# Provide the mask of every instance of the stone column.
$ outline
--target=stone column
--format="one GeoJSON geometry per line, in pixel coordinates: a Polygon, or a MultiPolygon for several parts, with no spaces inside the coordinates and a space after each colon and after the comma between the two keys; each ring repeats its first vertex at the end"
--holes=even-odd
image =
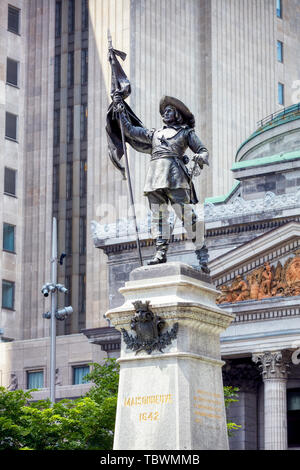
{"type": "Polygon", "coordinates": [[[209,277],[185,264],[173,262],[164,265],[141,267],[131,272],[130,279],[120,291],[125,296],[125,303],[120,307],[109,311],[106,315],[114,326],[122,332],[120,364],[120,376],[115,434],[114,449],[184,450],[199,449],[197,450],[228,449],[228,443],[221,368],[223,363],[220,356],[220,333],[225,330],[234,317],[215,306],[215,300],[218,293],[209,281],[209,277]],[[152,348],[153,338],[152,334],[161,323],[163,327],[159,334],[160,348],[152,348]],[[143,336],[143,343],[138,343],[143,336]]]}
{"type": "Polygon", "coordinates": [[[290,359],[290,354],[286,351],[274,351],[259,353],[253,355],[253,361],[258,364],[262,371],[262,375],[264,383],[264,438],[265,450],[283,450],[287,449],[287,421],[286,388],[288,363],[290,359]]]}

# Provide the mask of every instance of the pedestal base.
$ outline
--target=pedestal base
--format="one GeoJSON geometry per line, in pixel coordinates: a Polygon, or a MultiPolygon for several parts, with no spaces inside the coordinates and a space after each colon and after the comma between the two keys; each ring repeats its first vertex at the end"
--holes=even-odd
{"type": "Polygon", "coordinates": [[[163,332],[170,331],[173,325],[178,322],[177,337],[161,351],[156,351],[149,354],[144,350],[136,353],[128,348],[122,338],[120,365],[120,376],[114,449],[181,450],[199,450],[228,449],[228,444],[221,369],[223,363],[220,359],[219,334],[232,322],[232,317],[215,306],[215,299],[218,293],[199,272],[186,265],[179,263],[166,263],[160,271],[158,266],[139,268],[131,273],[131,279],[121,291],[125,298],[125,302],[122,307],[110,311],[106,314],[116,328],[126,330],[132,337],[136,334],[131,329],[131,321],[135,313],[132,302],[150,300],[150,310],[166,322],[163,332]]]}

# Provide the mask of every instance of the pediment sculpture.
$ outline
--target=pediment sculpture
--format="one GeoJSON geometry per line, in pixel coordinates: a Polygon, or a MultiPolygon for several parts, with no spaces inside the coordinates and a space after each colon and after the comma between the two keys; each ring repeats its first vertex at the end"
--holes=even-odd
{"type": "Polygon", "coordinates": [[[289,258],[283,265],[280,261],[273,265],[268,262],[253,271],[244,278],[240,275],[236,276],[231,285],[225,285],[221,286],[221,293],[216,300],[217,304],[241,302],[247,300],[259,300],[272,297],[295,296],[300,295],[300,249],[294,253],[294,257],[289,258]]]}

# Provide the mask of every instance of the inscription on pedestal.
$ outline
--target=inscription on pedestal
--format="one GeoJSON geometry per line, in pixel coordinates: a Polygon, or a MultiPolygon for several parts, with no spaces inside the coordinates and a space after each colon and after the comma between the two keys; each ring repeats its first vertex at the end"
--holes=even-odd
{"type": "Polygon", "coordinates": [[[203,423],[203,417],[218,421],[222,419],[222,403],[220,394],[213,393],[199,389],[197,389],[196,393],[193,398],[194,400],[194,406],[195,422],[199,423],[203,423]]]}
{"type": "Polygon", "coordinates": [[[140,422],[148,422],[159,421],[161,417],[161,411],[152,405],[161,405],[161,406],[173,404],[174,402],[174,398],[173,394],[157,394],[155,395],[133,396],[124,397],[123,402],[123,407],[128,408],[142,407],[137,409],[136,419],[140,422]],[[151,409],[146,410],[149,404],[151,409]]]}

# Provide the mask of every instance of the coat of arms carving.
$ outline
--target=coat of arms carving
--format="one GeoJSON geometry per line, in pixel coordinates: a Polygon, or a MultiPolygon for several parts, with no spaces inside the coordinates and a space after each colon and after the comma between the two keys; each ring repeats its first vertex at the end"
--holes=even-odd
{"type": "Polygon", "coordinates": [[[155,350],[162,352],[164,348],[177,338],[178,323],[174,324],[170,331],[162,332],[162,331],[165,326],[165,321],[159,316],[154,314],[150,309],[150,301],[137,301],[133,303],[136,313],[131,321],[131,328],[136,334],[135,336],[131,335],[122,327],[123,338],[128,348],[138,353],[139,351],[144,350],[150,355],[155,350]]]}

